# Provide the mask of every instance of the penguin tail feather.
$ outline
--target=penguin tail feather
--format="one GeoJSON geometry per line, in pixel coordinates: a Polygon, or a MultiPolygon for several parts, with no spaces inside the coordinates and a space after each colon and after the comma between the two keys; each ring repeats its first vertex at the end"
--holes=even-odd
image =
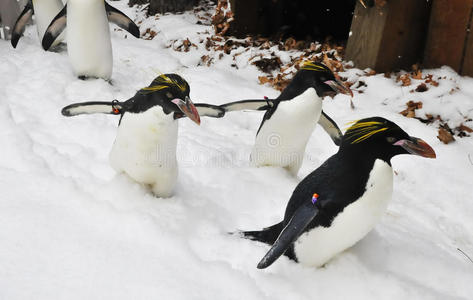
{"type": "Polygon", "coordinates": [[[284,229],[283,222],[281,222],[276,224],[259,231],[244,231],[240,232],[241,235],[245,238],[246,238],[257,241],[272,245],[277,239],[282,230],[284,229]]]}

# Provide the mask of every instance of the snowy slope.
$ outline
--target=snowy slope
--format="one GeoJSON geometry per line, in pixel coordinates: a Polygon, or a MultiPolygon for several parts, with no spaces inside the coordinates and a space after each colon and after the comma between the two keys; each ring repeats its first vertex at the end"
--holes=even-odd
{"type": "MultiPolygon", "coordinates": [[[[15,51],[7,41],[0,40],[0,136],[2,143],[0,168],[0,299],[408,299],[473,299],[473,264],[457,248],[473,257],[473,138],[459,138],[452,144],[444,145],[436,138],[437,128],[399,115],[408,100],[424,101],[422,112],[440,114],[457,126],[467,117],[473,118],[473,79],[460,77],[448,68],[428,71],[436,76],[447,78],[424,93],[409,93],[411,89],[381,75],[363,77],[364,71],[353,69],[344,75],[355,81],[359,77],[368,84],[363,93],[355,93],[356,110],[351,110],[345,95],[324,102],[324,109],[343,127],[349,121],[375,115],[391,119],[412,135],[423,138],[436,150],[438,158],[433,160],[410,156],[397,157],[392,161],[396,173],[393,199],[383,220],[365,239],[320,269],[305,268],[283,257],[267,270],[256,270],[256,264],[270,247],[226,234],[239,229],[257,229],[280,221],[291,192],[300,180],[336,151],[327,135],[318,127],[308,145],[306,158],[297,179],[278,168],[250,168],[247,162],[262,112],[232,113],[221,119],[203,119],[200,128],[188,120],[181,120],[178,145],[179,177],[176,195],[169,199],[155,199],[143,187],[114,172],[107,161],[119,120],[114,116],[97,115],[66,118],[59,113],[62,107],[73,102],[96,100],[127,99],[156,76],[156,72],[177,72],[189,81],[194,102],[223,103],[239,99],[278,95],[278,91],[258,84],[259,70],[241,60],[238,70],[230,67],[231,58],[225,57],[210,67],[195,67],[204,53],[202,46],[185,53],[166,48],[170,40],[180,38],[201,39],[197,33],[211,30],[210,26],[196,25],[196,16],[187,13],[143,20],[142,28],[153,26],[160,31],[153,40],[138,40],[120,31],[112,32],[114,59],[113,86],[102,80],[81,81],[74,77],[65,51],[56,53],[41,50],[34,27],[29,27],[15,51]]],[[[130,16],[142,19],[141,13],[122,0],[113,4],[130,16]]]]}

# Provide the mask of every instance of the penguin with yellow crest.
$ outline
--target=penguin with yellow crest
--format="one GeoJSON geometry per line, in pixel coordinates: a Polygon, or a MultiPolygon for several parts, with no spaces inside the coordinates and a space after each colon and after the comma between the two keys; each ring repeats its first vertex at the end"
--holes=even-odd
{"type": "Polygon", "coordinates": [[[159,197],[168,197],[172,195],[177,178],[177,165],[176,152],[178,129],[177,120],[183,117],[187,117],[199,125],[201,116],[222,117],[225,113],[223,109],[217,106],[202,103],[194,105],[189,96],[190,92],[189,84],[180,76],[176,74],[163,74],[154,79],[149,86],[141,89],[131,98],[123,102],[115,100],[110,102],[86,102],[72,104],[61,109],[64,116],[73,116],[83,114],[100,113],[120,115],[120,120],[117,135],[110,156],[110,163],[117,172],[123,172],[135,181],[149,186],[154,194],[159,197]]]}
{"type": "Polygon", "coordinates": [[[293,174],[297,174],[300,168],[307,143],[318,122],[330,136],[335,144],[339,145],[342,134],[336,123],[326,114],[322,110],[322,101],[325,96],[335,93],[341,93],[353,96],[352,91],[336,78],[331,70],[322,63],[309,61],[304,63],[289,84],[276,99],[252,100],[243,100],[222,105],[226,112],[244,110],[259,110],[266,111],[256,136],[255,144],[250,156],[251,164],[255,166],[277,166],[284,167],[293,174]]]}
{"type": "Polygon", "coordinates": [[[245,237],[273,245],[257,266],[261,269],[268,267],[283,254],[304,265],[318,267],[322,266],[337,254],[354,245],[373,229],[385,212],[392,195],[393,187],[393,172],[390,161],[394,156],[402,154],[411,154],[429,158],[436,158],[435,152],[425,141],[409,135],[393,122],[380,117],[373,117],[357,121],[346,132],[342,139],[339,151],[327,160],[318,168],[301,181],[295,189],[287,205],[283,221],[260,231],[250,231],[242,233],[245,237]]]}

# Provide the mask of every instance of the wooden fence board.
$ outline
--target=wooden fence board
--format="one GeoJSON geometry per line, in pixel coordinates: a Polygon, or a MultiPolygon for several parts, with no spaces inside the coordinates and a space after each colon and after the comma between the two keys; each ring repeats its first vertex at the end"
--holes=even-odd
{"type": "Polygon", "coordinates": [[[435,0],[433,5],[424,57],[424,66],[433,68],[438,67],[443,65],[447,65],[459,72],[461,71],[465,48],[465,44],[467,36],[467,28],[469,27],[470,15],[473,5],[473,0],[435,0]]]}
{"type": "Polygon", "coordinates": [[[346,60],[352,60],[358,68],[375,68],[379,53],[386,20],[387,12],[386,8],[379,10],[375,8],[366,9],[358,3],[356,6],[352,22],[350,35],[347,43],[346,52],[346,60]]]}
{"type": "Polygon", "coordinates": [[[362,68],[372,68],[379,72],[383,72],[390,71],[401,68],[409,68],[413,64],[421,61],[425,42],[425,38],[431,5],[431,1],[405,0],[392,0],[387,2],[382,8],[365,8],[359,3],[357,4],[352,22],[351,33],[347,43],[346,56],[346,60],[353,60],[356,66],[362,68]]]}

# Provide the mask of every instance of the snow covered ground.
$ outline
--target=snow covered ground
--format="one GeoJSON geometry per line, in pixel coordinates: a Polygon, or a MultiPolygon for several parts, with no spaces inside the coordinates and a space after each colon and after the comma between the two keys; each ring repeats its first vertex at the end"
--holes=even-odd
{"type": "MultiPolygon", "coordinates": [[[[424,93],[409,93],[416,85],[405,87],[381,75],[365,77],[363,71],[354,69],[342,75],[367,82],[363,93],[355,92],[355,110],[351,110],[347,96],[341,95],[324,102],[324,109],[343,129],[348,121],[378,115],[394,121],[412,135],[425,139],[437,152],[437,160],[408,156],[395,157],[392,164],[396,172],[393,199],[383,220],[365,239],[320,269],[306,268],[283,257],[267,270],[256,270],[257,263],[269,247],[227,234],[238,229],[258,229],[280,220],[292,191],[299,181],[337,150],[321,128],[316,129],[307,147],[306,158],[297,178],[278,168],[251,168],[247,162],[262,112],[232,113],[221,119],[203,119],[200,128],[187,119],[181,121],[178,145],[179,179],[175,196],[169,199],[156,199],[141,186],[114,172],[107,162],[119,119],[115,116],[95,115],[66,118],[59,113],[62,107],[73,102],[96,100],[127,99],[156,76],[156,72],[177,72],[189,81],[193,101],[220,104],[239,99],[279,95],[271,87],[258,85],[259,71],[242,58],[238,70],[229,66],[234,62],[227,55],[210,67],[196,66],[204,52],[204,45],[185,53],[166,48],[170,40],[187,37],[198,41],[210,27],[196,24],[197,18],[190,13],[143,20],[142,29],[153,26],[159,33],[153,40],[136,39],[121,31],[112,32],[114,59],[113,86],[102,80],[80,81],[73,75],[66,52],[44,52],[40,47],[35,28],[30,26],[15,51],[7,41],[0,40],[0,191],[0,299],[473,299],[473,264],[458,248],[473,257],[473,137],[457,138],[456,142],[445,146],[436,137],[438,128],[399,115],[408,100],[423,101],[424,107],[416,113],[440,114],[453,127],[462,123],[472,128],[473,108],[473,79],[459,76],[447,67],[427,71],[435,77],[447,77],[424,93]]],[[[121,1],[112,4],[132,17],[142,19],[142,13],[121,1]]]]}

